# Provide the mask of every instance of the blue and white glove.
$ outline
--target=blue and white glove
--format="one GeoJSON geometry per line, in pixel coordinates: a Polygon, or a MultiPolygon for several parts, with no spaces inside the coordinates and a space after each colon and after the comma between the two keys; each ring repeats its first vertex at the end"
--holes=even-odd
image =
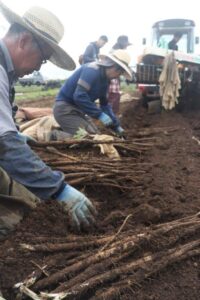
{"type": "Polygon", "coordinates": [[[116,134],[120,137],[124,137],[125,133],[124,129],[120,126],[117,126],[115,130],[116,134]]]}
{"type": "Polygon", "coordinates": [[[109,115],[108,115],[103,112],[102,112],[99,117],[99,119],[105,126],[109,126],[113,124],[113,122],[109,115]]]}
{"type": "Polygon", "coordinates": [[[81,227],[86,228],[88,228],[95,223],[95,218],[94,218],[97,213],[96,210],[89,199],[82,193],[77,190],[71,186],[70,185],[66,185],[63,191],[57,196],[57,200],[62,202],[64,210],[68,212],[72,226],[79,231],[80,231],[81,227]]]}
{"type": "Polygon", "coordinates": [[[18,132],[18,135],[23,142],[24,140],[24,143],[26,143],[30,141],[32,141],[36,142],[36,140],[30,136],[27,135],[20,132],[18,132]]]}

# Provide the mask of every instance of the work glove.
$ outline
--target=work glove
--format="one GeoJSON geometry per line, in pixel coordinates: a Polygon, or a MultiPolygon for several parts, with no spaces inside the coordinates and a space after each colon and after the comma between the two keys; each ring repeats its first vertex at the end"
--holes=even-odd
{"type": "Polygon", "coordinates": [[[24,143],[31,142],[29,141],[36,142],[36,140],[30,136],[27,135],[20,132],[18,132],[18,135],[23,142],[24,140],[24,143]]]}
{"type": "Polygon", "coordinates": [[[102,112],[99,117],[99,119],[105,126],[109,126],[113,124],[113,122],[109,115],[108,115],[103,112],[102,112]]]}
{"type": "Polygon", "coordinates": [[[120,126],[117,126],[115,129],[115,131],[118,137],[123,138],[125,138],[125,133],[124,129],[120,126]]]}
{"type": "Polygon", "coordinates": [[[71,186],[70,185],[66,185],[63,191],[57,196],[57,200],[60,201],[63,205],[64,210],[68,212],[70,219],[72,227],[77,230],[80,231],[81,227],[88,229],[90,227],[95,224],[95,218],[94,218],[97,213],[96,210],[89,199],[82,193],[77,190],[71,186]]]}

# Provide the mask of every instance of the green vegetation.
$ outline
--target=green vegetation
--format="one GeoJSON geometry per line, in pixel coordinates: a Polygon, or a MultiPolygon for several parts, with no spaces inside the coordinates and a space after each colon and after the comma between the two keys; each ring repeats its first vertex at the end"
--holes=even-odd
{"type": "MultiPolygon", "coordinates": [[[[18,84],[15,86],[16,94],[15,96],[16,102],[20,103],[20,101],[26,101],[24,100],[31,101],[36,101],[42,98],[55,98],[60,88],[53,88],[42,86],[33,85],[29,86],[22,86],[19,84],[18,84]]],[[[125,93],[135,94],[134,93],[136,90],[136,84],[128,84],[125,82],[121,82],[120,89],[125,93]]]]}
{"type": "Polygon", "coordinates": [[[44,98],[55,97],[57,94],[59,90],[59,88],[53,88],[55,89],[49,88],[51,89],[46,89],[42,86],[34,86],[36,85],[22,87],[21,85],[17,85],[15,86],[16,94],[15,98],[18,103],[21,101],[27,100],[31,100],[36,101],[42,98],[44,98]]]}
{"type": "Polygon", "coordinates": [[[136,84],[132,83],[128,84],[125,82],[121,82],[120,87],[123,92],[126,93],[134,94],[135,93],[137,89],[136,84]]]}

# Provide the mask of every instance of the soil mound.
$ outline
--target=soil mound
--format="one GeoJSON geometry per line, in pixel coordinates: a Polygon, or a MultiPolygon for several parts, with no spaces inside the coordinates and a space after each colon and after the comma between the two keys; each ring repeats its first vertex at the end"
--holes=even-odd
{"type": "Polygon", "coordinates": [[[66,215],[54,200],[43,203],[30,213],[6,239],[0,243],[0,289],[4,298],[8,300],[21,299],[49,299],[50,293],[55,294],[51,299],[93,299],[178,300],[199,300],[200,230],[200,147],[197,141],[200,137],[199,112],[178,113],[174,111],[169,112],[163,111],[159,114],[150,115],[136,102],[123,103],[122,112],[122,124],[128,134],[124,143],[114,143],[122,158],[121,161],[112,161],[100,154],[99,149],[88,143],[74,148],[52,145],[62,154],[76,157],[79,161],[73,162],[61,155],[60,157],[43,147],[33,148],[51,167],[62,170],[66,175],[67,181],[86,193],[88,197],[94,201],[98,211],[97,225],[91,232],[74,233],[70,227],[66,215]],[[87,167],[91,169],[78,178],[77,173],[85,172],[87,167]],[[16,283],[20,283],[17,288],[13,288],[16,283]],[[33,282],[28,281],[31,277],[33,282]],[[60,298],[55,297],[59,294],[60,298]]]}

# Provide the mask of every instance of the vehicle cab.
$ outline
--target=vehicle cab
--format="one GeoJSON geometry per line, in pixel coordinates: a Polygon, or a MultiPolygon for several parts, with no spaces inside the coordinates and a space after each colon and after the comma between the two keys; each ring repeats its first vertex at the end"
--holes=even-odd
{"type": "Polygon", "coordinates": [[[183,35],[182,36],[178,43],[178,47],[179,51],[187,53],[194,53],[195,51],[195,44],[199,44],[199,38],[195,36],[194,30],[195,28],[195,23],[193,20],[183,19],[169,19],[167,20],[159,21],[153,24],[152,29],[152,31],[151,46],[156,47],[158,47],[163,43],[166,47],[176,32],[178,32],[183,35]],[[161,44],[160,42],[161,40],[162,42],[161,44]]]}
{"type": "MultiPolygon", "coordinates": [[[[152,27],[151,40],[150,46],[156,50],[156,48],[165,48],[162,50],[168,51],[168,44],[172,39],[176,32],[180,32],[182,36],[181,37],[177,44],[178,46],[178,52],[187,53],[194,53],[196,44],[199,44],[199,37],[195,37],[195,23],[193,20],[185,19],[166,19],[154,23],[152,27]]],[[[160,98],[159,91],[159,84],[158,80],[162,69],[162,65],[163,59],[156,58],[146,54],[145,59],[142,55],[138,58],[137,71],[136,69],[138,88],[142,95],[145,107],[149,101],[156,100],[160,98]]],[[[146,45],[146,39],[143,39],[143,45],[146,45]]]]}

